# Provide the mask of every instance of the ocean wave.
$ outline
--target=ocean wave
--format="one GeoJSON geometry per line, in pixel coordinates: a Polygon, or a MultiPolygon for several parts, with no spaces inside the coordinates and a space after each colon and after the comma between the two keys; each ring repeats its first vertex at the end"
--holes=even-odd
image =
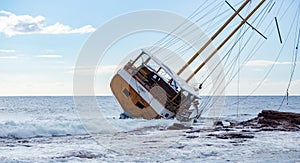
{"type": "Polygon", "coordinates": [[[43,137],[62,136],[73,135],[77,135],[86,134],[86,131],[84,127],[80,122],[81,121],[56,121],[45,120],[41,121],[31,121],[23,122],[11,121],[1,122],[0,125],[0,138],[24,138],[43,137]]]}

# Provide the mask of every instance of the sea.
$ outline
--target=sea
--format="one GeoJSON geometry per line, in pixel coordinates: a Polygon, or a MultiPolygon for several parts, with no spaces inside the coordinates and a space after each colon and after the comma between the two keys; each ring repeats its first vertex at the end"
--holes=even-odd
{"type": "MultiPolygon", "coordinates": [[[[131,119],[118,119],[122,110],[113,96],[104,96],[90,97],[97,102],[94,107],[71,96],[18,96],[11,97],[0,97],[0,162],[300,162],[300,132],[272,131],[262,131],[258,132],[251,129],[239,129],[253,136],[253,138],[243,138],[221,139],[210,135],[226,132],[240,132],[238,131],[220,131],[212,129],[209,122],[217,120],[223,121],[225,125],[229,121],[244,121],[255,117],[263,110],[276,110],[300,113],[300,96],[291,96],[287,99],[281,96],[227,96],[222,98],[223,102],[216,108],[220,110],[217,116],[211,117],[209,115],[200,117],[198,122],[186,124],[187,128],[173,129],[169,127],[181,123],[176,120],[159,119],[155,120],[131,119]],[[190,128],[199,129],[198,132],[190,133],[190,128]]],[[[204,96],[203,101],[210,98],[204,96]]],[[[208,113],[210,106],[206,105],[208,113]]]]}

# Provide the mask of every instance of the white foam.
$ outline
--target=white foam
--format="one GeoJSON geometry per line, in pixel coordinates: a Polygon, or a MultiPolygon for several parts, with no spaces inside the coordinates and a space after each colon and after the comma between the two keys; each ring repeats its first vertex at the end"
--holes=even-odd
{"type": "Polygon", "coordinates": [[[139,119],[117,119],[109,120],[108,118],[108,122],[109,122],[117,129],[121,131],[130,131],[143,128],[151,127],[155,126],[166,127],[170,126],[176,122],[176,120],[172,119],[155,119],[151,120],[139,119]]]}
{"type": "Polygon", "coordinates": [[[0,125],[0,137],[5,138],[23,138],[42,137],[56,136],[75,135],[86,134],[86,132],[83,125],[78,121],[64,121],[36,120],[34,121],[29,121],[23,122],[11,121],[1,122],[0,125]]]}

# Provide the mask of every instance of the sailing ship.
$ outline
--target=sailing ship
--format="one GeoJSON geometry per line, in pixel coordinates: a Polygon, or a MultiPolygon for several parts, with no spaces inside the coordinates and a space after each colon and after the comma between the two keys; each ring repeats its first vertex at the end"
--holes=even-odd
{"type": "MultiPolygon", "coordinates": [[[[242,17],[240,13],[250,2],[250,0],[245,0],[237,10],[230,6],[235,11],[218,30],[214,34],[183,66],[178,72],[175,72],[152,53],[146,50],[142,50],[140,54],[126,63],[122,68],[118,70],[111,80],[110,85],[112,92],[123,109],[125,113],[122,113],[120,118],[132,118],[155,119],[164,118],[168,119],[175,118],[181,121],[190,121],[200,116],[203,110],[200,106],[201,98],[197,90],[201,89],[201,83],[197,88],[189,83],[193,78],[217,53],[241,28],[244,24],[248,24],[254,30],[264,37],[261,33],[248,22],[251,16],[264,4],[266,0],[261,0],[246,17],[242,17]],[[231,23],[234,18],[239,16],[241,21],[232,31],[200,65],[186,78],[182,78],[182,74],[199,56],[220,34],[231,23]]],[[[230,4],[226,0],[226,4],[230,4]]],[[[268,8],[272,8],[271,4],[268,8]]]]}

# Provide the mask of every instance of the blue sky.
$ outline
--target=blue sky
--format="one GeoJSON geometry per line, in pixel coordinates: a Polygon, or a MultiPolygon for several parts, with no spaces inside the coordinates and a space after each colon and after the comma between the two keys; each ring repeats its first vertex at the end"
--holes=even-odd
{"type": "MultiPolygon", "coordinates": [[[[139,0],[86,1],[78,0],[47,0],[43,1],[29,0],[24,1],[20,0],[2,0],[0,8],[0,78],[0,96],[15,95],[72,95],[73,69],[81,48],[85,42],[96,29],[110,20],[120,15],[135,11],[152,9],[169,11],[186,17],[199,6],[199,0],[182,1],[164,0],[151,0],[153,1],[139,0]]],[[[279,61],[274,71],[279,72],[271,75],[268,79],[269,84],[264,84],[255,94],[261,95],[266,94],[272,94],[281,95],[285,93],[290,65],[290,57],[287,56],[279,61]]],[[[267,67],[271,64],[275,56],[269,56],[260,58],[258,57],[247,63],[249,67],[244,71],[256,74],[262,68],[267,67]]],[[[291,89],[292,94],[296,95],[300,93],[300,72],[296,70],[296,74],[291,89]]],[[[249,83],[256,83],[260,79],[259,77],[240,82],[242,94],[246,95],[252,91],[246,88],[249,83]]],[[[98,95],[109,94],[109,88],[95,87],[95,91],[98,95]]],[[[234,81],[232,85],[228,87],[227,94],[236,94],[236,85],[234,81]]],[[[115,64],[104,63],[110,68],[114,68],[115,64]]],[[[98,84],[107,86],[107,82],[98,84]]],[[[162,35],[157,35],[158,39],[162,35]]]]}

